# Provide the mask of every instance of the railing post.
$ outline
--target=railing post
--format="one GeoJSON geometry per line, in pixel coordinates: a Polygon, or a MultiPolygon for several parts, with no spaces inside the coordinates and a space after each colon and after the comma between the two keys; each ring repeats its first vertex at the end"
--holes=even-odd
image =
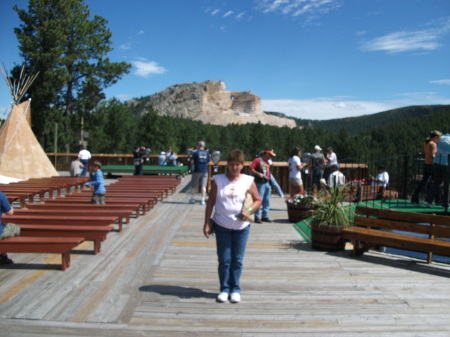
{"type": "Polygon", "coordinates": [[[405,153],[404,156],[404,165],[403,180],[403,184],[401,197],[399,196],[402,199],[407,199],[407,181],[408,163],[408,157],[409,157],[407,153],[405,153]]]}

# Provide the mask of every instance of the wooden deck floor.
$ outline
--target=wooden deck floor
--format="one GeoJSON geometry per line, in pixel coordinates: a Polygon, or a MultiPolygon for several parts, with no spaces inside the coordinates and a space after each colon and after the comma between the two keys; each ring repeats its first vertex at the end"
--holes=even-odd
{"type": "Polygon", "coordinates": [[[242,302],[238,304],[215,303],[218,286],[215,242],[202,236],[204,206],[189,204],[185,190],[191,178],[187,177],[178,188],[178,192],[156,206],[147,216],[132,220],[122,233],[112,232],[102,246],[102,252],[95,256],[90,253],[90,243],[84,243],[73,257],[71,266],[66,272],[48,268],[47,263],[60,263],[60,256],[23,254],[11,254],[17,264],[0,269],[0,336],[230,336],[450,336],[450,265],[435,263],[430,266],[421,261],[375,252],[356,258],[348,257],[347,253],[330,253],[313,251],[287,221],[287,210],[281,198],[273,196],[270,216],[277,221],[273,224],[252,225],[242,280],[242,302]]]}

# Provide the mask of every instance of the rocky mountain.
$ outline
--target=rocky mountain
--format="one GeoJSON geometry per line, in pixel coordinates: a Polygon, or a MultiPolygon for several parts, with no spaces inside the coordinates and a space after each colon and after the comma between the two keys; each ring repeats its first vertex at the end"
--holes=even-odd
{"type": "Polygon", "coordinates": [[[199,121],[206,123],[218,125],[258,123],[280,126],[296,127],[296,122],[292,119],[263,112],[260,97],[249,91],[244,92],[236,91],[226,91],[225,83],[222,81],[207,81],[199,83],[191,83],[177,84],[169,87],[161,92],[145,97],[128,101],[127,103],[134,112],[138,114],[143,114],[150,105],[161,115],[186,118],[199,121]]]}

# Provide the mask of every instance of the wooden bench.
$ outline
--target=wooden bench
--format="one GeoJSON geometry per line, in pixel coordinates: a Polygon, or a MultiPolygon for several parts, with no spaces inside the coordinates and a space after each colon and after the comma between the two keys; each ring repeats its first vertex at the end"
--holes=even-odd
{"type": "Polygon", "coordinates": [[[93,250],[95,255],[101,251],[101,242],[105,240],[107,234],[114,228],[111,226],[76,226],[64,225],[60,226],[56,225],[28,224],[20,224],[18,225],[21,229],[21,236],[30,237],[73,237],[77,238],[81,237],[87,240],[94,242],[93,250]]]}
{"type": "MultiPolygon", "coordinates": [[[[143,165],[143,173],[146,174],[160,175],[164,174],[168,174],[172,175],[173,174],[181,177],[187,174],[189,167],[187,166],[153,166],[143,165]]],[[[107,175],[111,175],[113,173],[134,173],[135,167],[131,165],[102,165],[102,171],[107,173],[107,175]]]]}
{"type": "Polygon", "coordinates": [[[38,215],[61,216],[81,216],[85,217],[94,216],[114,216],[118,218],[119,226],[123,226],[124,223],[129,223],[129,221],[131,210],[93,210],[95,211],[85,209],[81,210],[75,209],[45,209],[33,208],[31,209],[20,209],[14,211],[14,215],[38,215]]]}
{"type": "MultiPolygon", "coordinates": [[[[113,224],[118,220],[118,216],[85,216],[41,215],[4,215],[2,218],[2,222],[5,223],[9,222],[19,224],[31,224],[54,225],[84,226],[108,226],[113,224]]],[[[119,231],[122,231],[122,227],[119,223],[119,231]]]]}
{"type": "Polygon", "coordinates": [[[0,240],[0,252],[5,253],[44,253],[61,254],[62,258],[62,266],[61,268],[64,272],[70,265],[70,251],[84,241],[84,238],[80,237],[31,237],[19,236],[17,237],[12,237],[0,240]]]}
{"type": "MultiPolygon", "coordinates": [[[[112,198],[113,197],[117,198],[126,197],[131,197],[146,198],[154,200],[155,204],[158,199],[162,201],[164,197],[164,193],[162,192],[145,192],[135,191],[137,192],[131,191],[123,191],[111,190],[111,191],[106,187],[107,188],[106,197],[112,198]]],[[[68,195],[65,197],[69,197],[91,196],[92,198],[92,191],[87,190],[83,190],[82,192],[75,194],[68,195]]]]}
{"type": "MultiPolygon", "coordinates": [[[[133,205],[137,205],[137,208],[141,210],[143,215],[145,215],[147,211],[148,205],[148,200],[144,200],[140,199],[139,200],[133,199],[111,199],[105,198],[106,204],[101,206],[109,205],[116,206],[133,205]]],[[[92,197],[70,198],[66,197],[59,198],[52,200],[46,200],[45,204],[80,204],[88,206],[89,205],[95,206],[99,206],[101,205],[92,204],[91,201],[92,197]]],[[[140,214],[139,210],[135,214],[140,214]]],[[[150,209],[153,206],[151,205],[150,209]]]]}
{"type": "Polygon", "coordinates": [[[102,205],[92,204],[87,202],[83,203],[79,203],[69,200],[69,202],[63,202],[61,198],[56,200],[48,200],[44,203],[25,204],[25,208],[30,209],[68,209],[92,211],[95,212],[97,209],[102,210],[126,210],[130,212],[130,216],[134,212],[137,219],[140,215],[140,210],[141,206],[139,203],[115,204],[108,204],[102,205]]]}
{"type": "Polygon", "coordinates": [[[117,184],[106,185],[107,191],[107,193],[111,192],[128,193],[155,193],[157,194],[162,193],[164,197],[168,197],[169,193],[173,194],[174,190],[169,187],[163,186],[155,186],[135,185],[117,184]]]}
{"type": "MultiPolygon", "coordinates": [[[[109,196],[108,193],[105,197],[105,204],[118,204],[139,203],[144,215],[158,202],[156,197],[151,198],[133,197],[129,197],[109,196]]],[[[82,202],[90,203],[93,196],[79,195],[72,195],[68,196],[66,195],[65,197],[56,199],[58,202],[73,202],[77,203],[82,202]]]]}
{"type": "Polygon", "coordinates": [[[385,246],[414,251],[427,253],[427,262],[432,263],[432,253],[445,256],[450,256],[450,242],[445,240],[450,238],[450,216],[396,211],[357,206],[355,211],[354,226],[343,229],[343,235],[345,239],[350,240],[353,244],[353,254],[356,256],[361,255],[374,245],[385,246]]]}

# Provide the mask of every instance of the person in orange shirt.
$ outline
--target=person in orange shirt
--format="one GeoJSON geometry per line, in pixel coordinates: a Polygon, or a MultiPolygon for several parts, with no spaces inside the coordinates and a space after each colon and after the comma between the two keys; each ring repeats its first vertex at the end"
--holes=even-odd
{"type": "Polygon", "coordinates": [[[433,165],[433,160],[436,154],[437,150],[437,143],[442,135],[442,133],[438,131],[432,131],[425,141],[422,147],[422,153],[424,153],[425,159],[423,175],[422,179],[412,195],[411,202],[415,205],[420,204],[421,194],[424,189],[430,182],[432,177],[433,165]]]}

